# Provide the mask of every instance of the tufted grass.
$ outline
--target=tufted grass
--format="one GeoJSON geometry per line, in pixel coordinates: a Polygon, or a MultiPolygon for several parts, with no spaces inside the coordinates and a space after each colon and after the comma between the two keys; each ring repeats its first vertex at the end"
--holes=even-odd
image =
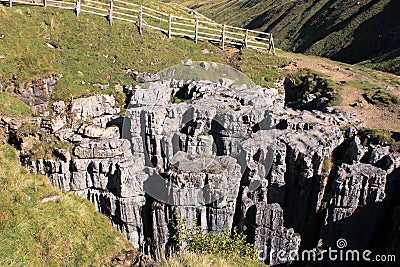
{"type": "Polygon", "coordinates": [[[30,106],[21,101],[17,99],[12,95],[6,92],[0,92],[0,114],[11,115],[16,115],[26,117],[32,116],[33,112],[30,106]]]}
{"type": "Polygon", "coordinates": [[[370,103],[376,105],[396,105],[400,103],[400,99],[395,95],[389,91],[382,88],[378,86],[373,85],[370,83],[366,81],[352,81],[350,82],[346,82],[346,84],[353,86],[360,89],[364,90],[365,93],[363,95],[366,100],[370,103]]]}
{"type": "Polygon", "coordinates": [[[48,182],[48,178],[40,175],[29,174],[26,169],[20,166],[17,151],[9,145],[0,145],[0,238],[1,242],[0,251],[0,266],[107,266],[115,254],[125,248],[132,248],[122,234],[113,229],[108,219],[96,211],[93,205],[88,201],[73,194],[62,194],[54,189],[48,182]],[[56,201],[41,202],[42,197],[59,196],[56,201]]]}

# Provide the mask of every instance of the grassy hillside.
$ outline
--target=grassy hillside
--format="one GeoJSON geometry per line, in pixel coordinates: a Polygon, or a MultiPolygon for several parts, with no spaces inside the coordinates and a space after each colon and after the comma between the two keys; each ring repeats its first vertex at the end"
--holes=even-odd
{"type": "Polygon", "coordinates": [[[400,21],[398,17],[400,10],[400,2],[396,0],[368,0],[354,1],[340,0],[336,1],[328,0],[291,1],[283,0],[217,0],[211,1],[173,0],[173,2],[179,3],[195,9],[219,22],[232,24],[243,27],[271,32],[275,35],[276,46],[286,50],[322,56],[348,63],[357,63],[366,61],[367,66],[373,67],[400,75],[400,21]]]}
{"type": "Polygon", "coordinates": [[[26,169],[20,167],[17,150],[8,145],[0,144],[0,238],[1,242],[0,249],[0,266],[108,266],[116,252],[132,247],[121,234],[112,228],[110,221],[105,216],[98,213],[90,202],[72,194],[62,194],[53,189],[46,176],[29,174],[26,169]],[[54,197],[58,199],[45,201],[46,197],[54,197]]]}
{"type": "Polygon", "coordinates": [[[13,115],[28,117],[32,116],[33,112],[30,106],[19,100],[15,98],[12,94],[5,92],[0,92],[0,114],[13,115]]]}
{"type": "MultiPolygon", "coordinates": [[[[143,35],[139,35],[136,25],[115,21],[111,28],[107,20],[93,15],[83,14],[76,18],[74,12],[51,8],[18,6],[11,8],[0,5],[0,33],[5,35],[0,41],[1,52],[6,57],[0,60],[0,76],[9,80],[14,72],[18,74],[18,81],[21,85],[33,77],[41,77],[50,73],[63,73],[63,78],[57,83],[53,99],[65,99],[102,92],[108,93],[113,92],[116,84],[127,85],[134,83],[127,69],[142,71],[158,72],[166,68],[180,63],[184,59],[190,58],[197,61],[211,61],[228,64],[237,58],[238,54],[224,53],[219,47],[206,42],[201,42],[197,45],[191,40],[180,38],[174,38],[168,39],[166,35],[156,31],[146,29],[143,35]],[[110,90],[101,91],[98,84],[110,84],[110,90]],[[50,48],[45,44],[50,44],[56,48],[50,48]],[[209,53],[201,53],[206,49],[209,53]]],[[[241,60],[235,62],[235,67],[241,69],[248,75],[265,84],[275,82],[276,78],[284,76],[278,71],[278,66],[286,60],[263,53],[251,50],[240,53],[241,60]],[[262,73],[251,70],[262,68],[262,73]]]]}

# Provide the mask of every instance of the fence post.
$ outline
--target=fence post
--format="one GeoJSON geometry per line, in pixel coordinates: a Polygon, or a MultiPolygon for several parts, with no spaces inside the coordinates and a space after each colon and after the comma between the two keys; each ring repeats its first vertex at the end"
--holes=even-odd
{"type": "Polygon", "coordinates": [[[272,53],[275,57],[276,53],[274,43],[272,33],[270,35],[270,43],[269,52],[272,48],[272,53]]]}
{"type": "Polygon", "coordinates": [[[198,37],[199,23],[198,19],[196,19],[195,22],[195,42],[197,45],[198,41],[198,37]]]}
{"type": "Polygon", "coordinates": [[[43,0],[43,3],[44,7],[47,7],[47,0],[43,0]]]}
{"type": "Polygon", "coordinates": [[[222,37],[221,35],[222,43],[222,50],[224,50],[225,46],[225,25],[221,25],[223,26],[222,29],[222,37]]]}
{"type": "Polygon", "coordinates": [[[168,38],[171,38],[172,32],[172,16],[173,15],[169,14],[168,29],[168,38]]]}
{"type": "Polygon", "coordinates": [[[244,45],[245,49],[248,49],[248,41],[249,33],[248,29],[246,29],[244,41],[244,45]]]}
{"type": "Polygon", "coordinates": [[[139,11],[139,33],[142,34],[143,34],[143,8],[141,4],[139,11]]]}
{"type": "Polygon", "coordinates": [[[12,7],[13,3],[12,4],[12,0],[9,0],[9,7],[12,7]]]}
{"type": "Polygon", "coordinates": [[[112,26],[113,20],[113,0],[111,0],[110,3],[109,17],[109,21],[111,27],[112,26]]]}
{"type": "Polygon", "coordinates": [[[268,55],[272,50],[272,54],[275,55],[275,50],[273,41],[272,32],[270,35],[269,42],[268,55]]]}
{"type": "Polygon", "coordinates": [[[76,14],[78,17],[81,11],[81,4],[80,0],[77,0],[76,5],[76,14]]]}

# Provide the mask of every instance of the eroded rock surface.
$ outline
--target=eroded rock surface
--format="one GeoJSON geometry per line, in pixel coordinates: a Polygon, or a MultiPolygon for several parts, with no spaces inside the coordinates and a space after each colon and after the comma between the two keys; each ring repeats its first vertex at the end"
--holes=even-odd
{"type": "Polygon", "coordinates": [[[375,240],[377,235],[387,233],[380,226],[381,218],[393,213],[392,204],[398,184],[400,157],[390,152],[388,147],[378,146],[364,147],[356,133],[363,125],[354,113],[328,108],[322,110],[296,110],[285,107],[285,96],[272,88],[231,86],[225,81],[216,84],[208,81],[186,82],[173,80],[152,82],[148,89],[137,87],[131,90],[131,103],[122,119],[113,96],[100,95],[76,100],[69,106],[62,102],[54,102],[52,118],[43,118],[42,125],[61,139],[74,143],[75,147],[71,154],[61,150],[55,154],[60,160],[42,160],[31,162],[32,169],[47,174],[54,185],[64,191],[72,191],[91,200],[100,211],[109,216],[115,226],[122,231],[135,246],[152,255],[172,252],[174,245],[172,238],[175,232],[173,225],[177,215],[185,219],[190,226],[194,221],[205,231],[220,231],[236,227],[247,235],[248,240],[261,249],[268,248],[265,262],[274,265],[292,260],[277,258],[276,252],[282,251],[298,253],[299,249],[331,245],[339,238],[347,238],[353,247],[364,247],[375,240]]]}

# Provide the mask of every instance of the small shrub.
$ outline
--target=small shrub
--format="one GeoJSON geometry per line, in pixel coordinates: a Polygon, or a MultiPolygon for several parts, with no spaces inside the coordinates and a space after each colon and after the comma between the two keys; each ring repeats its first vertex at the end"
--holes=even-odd
{"type": "Polygon", "coordinates": [[[194,226],[190,228],[186,225],[185,221],[178,216],[175,228],[177,232],[173,239],[179,243],[187,243],[185,250],[198,254],[214,254],[233,255],[254,260],[257,260],[257,251],[252,244],[246,243],[246,235],[239,233],[235,228],[232,232],[228,229],[221,233],[215,233],[203,232],[199,226],[194,226]]]}
{"type": "Polygon", "coordinates": [[[170,102],[171,103],[175,104],[179,104],[185,101],[185,100],[178,97],[171,97],[170,102]]]}
{"type": "Polygon", "coordinates": [[[395,151],[400,152],[400,141],[397,141],[392,137],[396,134],[389,131],[381,129],[377,129],[365,128],[360,134],[362,142],[366,145],[370,144],[389,145],[393,151],[395,151]]]}
{"type": "Polygon", "coordinates": [[[377,105],[396,105],[400,103],[399,98],[395,95],[389,92],[382,89],[378,89],[374,88],[376,89],[370,89],[365,93],[363,95],[369,103],[377,105]]]}
{"type": "Polygon", "coordinates": [[[308,69],[303,69],[299,71],[288,76],[293,82],[293,87],[289,89],[295,93],[291,98],[293,99],[287,99],[290,101],[301,101],[307,98],[308,94],[314,94],[319,98],[324,97],[328,98],[331,104],[340,104],[340,96],[337,88],[332,81],[327,79],[324,75],[321,74],[308,69]]]}

